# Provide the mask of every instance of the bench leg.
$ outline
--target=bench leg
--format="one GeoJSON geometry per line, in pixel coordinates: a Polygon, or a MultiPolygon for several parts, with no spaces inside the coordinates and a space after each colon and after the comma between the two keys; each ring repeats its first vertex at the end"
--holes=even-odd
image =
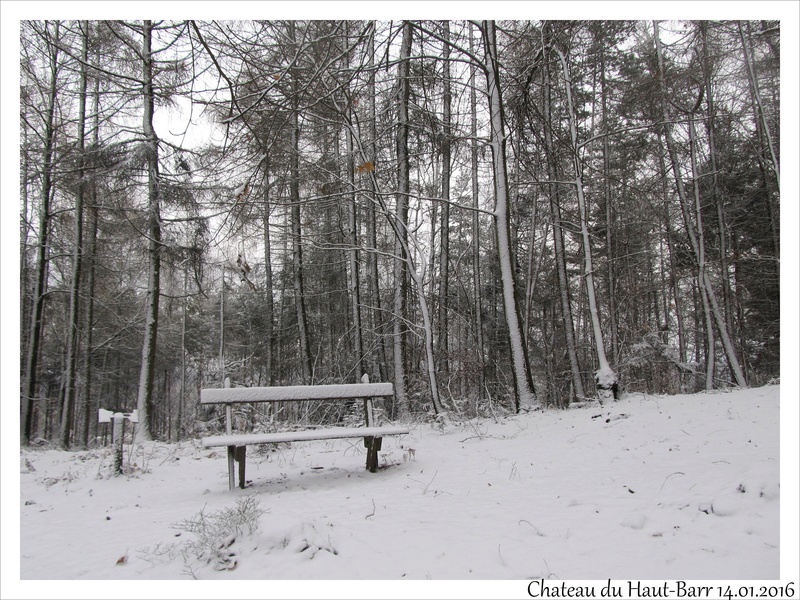
{"type": "Polygon", "coordinates": [[[364,439],[367,450],[366,469],[373,473],[377,471],[378,467],[378,453],[381,448],[382,442],[382,437],[368,437],[364,439]]]}
{"type": "Polygon", "coordinates": [[[239,487],[244,490],[245,486],[245,475],[246,453],[246,446],[240,446],[236,447],[235,456],[236,461],[239,463],[239,487]]]}
{"type": "Polygon", "coordinates": [[[246,451],[246,446],[228,446],[227,449],[228,464],[229,480],[229,489],[232,490],[236,487],[234,462],[239,463],[239,487],[243,489],[245,488],[245,473],[246,451]]]}
{"type": "Polygon", "coordinates": [[[236,450],[236,446],[227,446],[228,473],[229,477],[229,490],[233,490],[235,487],[235,482],[234,463],[236,450]]]}

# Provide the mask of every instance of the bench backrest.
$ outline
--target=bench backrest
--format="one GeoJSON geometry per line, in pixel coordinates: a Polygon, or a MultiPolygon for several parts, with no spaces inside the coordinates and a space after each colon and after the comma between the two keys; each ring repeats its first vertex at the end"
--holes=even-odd
{"type": "Polygon", "coordinates": [[[336,400],[383,397],[392,397],[394,394],[393,383],[360,383],[354,384],[319,385],[309,386],[283,386],[240,388],[213,388],[201,389],[200,404],[222,404],[258,402],[306,401],[311,400],[336,400]]]}

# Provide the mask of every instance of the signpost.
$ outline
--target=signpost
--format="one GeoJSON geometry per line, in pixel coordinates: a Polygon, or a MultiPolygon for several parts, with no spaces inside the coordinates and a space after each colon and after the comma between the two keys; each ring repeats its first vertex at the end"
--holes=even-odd
{"type": "Polygon", "coordinates": [[[127,414],[120,412],[116,412],[103,409],[99,409],[98,414],[98,423],[112,423],[112,444],[114,459],[114,474],[119,476],[122,472],[123,456],[124,422],[126,417],[131,423],[138,423],[138,411],[135,410],[127,414]]]}

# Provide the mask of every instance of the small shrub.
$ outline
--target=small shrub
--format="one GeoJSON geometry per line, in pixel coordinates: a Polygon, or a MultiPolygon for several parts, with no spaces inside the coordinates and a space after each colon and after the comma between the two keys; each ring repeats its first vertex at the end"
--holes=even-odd
{"type": "Polygon", "coordinates": [[[260,508],[258,500],[254,495],[236,500],[236,506],[222,509],[209,514],[202,510],[192,518],[175,523],[172,527],[195,535],[195,540],[187,542],[184,547],[184,559],[188,555],[212,565],[215,570],[230,570],[236,567],[236,555],[229,549],[240,535],[256,533],[260,518],[266,511],[260,508]]]}

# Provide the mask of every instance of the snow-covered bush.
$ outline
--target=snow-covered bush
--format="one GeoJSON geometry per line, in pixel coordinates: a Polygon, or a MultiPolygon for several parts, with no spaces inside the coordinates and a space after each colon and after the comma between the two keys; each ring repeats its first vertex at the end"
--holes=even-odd
{"type": "Polygon", "coordinates": [[[237,538],[245,533],[249,535],[257,532],[260,518],[266,511],[259,506],[260,500],[254,496],[237,499],[235,507],[224,508],[209,514],[202,510],[195,517],[175,523],[172,527],[195,535],[195,540],[187,542],[184,547],[184,556],[185,560],[196,559],[212,565],[215,570],[233,569],[236,564],[235,553],[229,549],[237,538]]]}

